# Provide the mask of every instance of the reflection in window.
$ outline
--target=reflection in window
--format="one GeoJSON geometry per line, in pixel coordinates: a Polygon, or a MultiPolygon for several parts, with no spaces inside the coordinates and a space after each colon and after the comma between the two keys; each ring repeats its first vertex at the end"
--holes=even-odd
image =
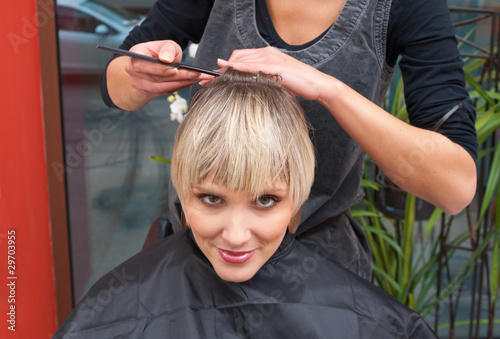
{"type": "Polygon", "coordinates": [[[75,31],[89,33],[94,33],[96,28],[100,23],[97,19],[79,11],[72,8],[62,6],[58,8],[58,28],[61,30],[75,31]]]}
{"type": "MultiPolygon", "coordinates": [[[[135,112],[127,112],[106,107],[100,97],[99,86],[100,75],[111,56],[108,52],[95,49],[95,44],[104,44],[118,47],[132,28],[144,18],[131,13],[123,16],[123,10],[115,10],[109,6],[100,6],[98,2],[92,2],[92,6],[83,6],[82,2],[63,0],[57,2],[58,8],[57,15],[61,77],[61,91],[63,116],[65,165],[59,172],[66,176],[67,186],[69,225],[74,300],[78,301],[89,287],[101,276],[140,250],[153,220],[167,212],[167,188],[170,175],[169,165],[149,160],[149,155],[170,158],[174,138],[178,123],[170,120],[169,103],[166,98],[160,98],[152,102],[145,108],[135,112]],[[104,33],[95,29],[103,23],[111,29],[104,33]]],[[[181,94],[187,98],[187,90],[181,94]]]]}

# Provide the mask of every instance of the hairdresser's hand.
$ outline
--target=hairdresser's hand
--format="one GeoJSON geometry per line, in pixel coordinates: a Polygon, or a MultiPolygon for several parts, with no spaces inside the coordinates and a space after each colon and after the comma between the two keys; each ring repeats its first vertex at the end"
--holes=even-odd
{"type": "Polygon", "coordinates": [[[474,160],[462,147],[440,134],[412,126],[398,119],[364,97],[340,81],[288,56],[273,48],[269,47],[260,49],[235,51],[227,61],[218,61],[221,67],[230,66],[243,71],[272,73],[279,74],[283,79],[284,86],[305,99],[316,100],[324,106],[351,137],[381,169],[387,175],[403,189],[433,204],[449,214],[455,214],[468,205],[474,196],[476,188],[476,168],[474,160]]]}
{"type": "Polygon", "coordinates": [[[331,81],[333,78],[304,63],[297,60],[290,56],[285,54],[273,47],[267,47],[266,48],[239,50],[234,51],[228,61],[218,59],[218,65],[222,67],[231,66],[238,70],[253,72],[255,73],[260,71],[281,76],[283,85],[297,95],[310,100],[319,100],[322,91],[325,87],[322,84],[326,81],[331,81]]]}
{"type": "MultiPolygon", "coordinates": [[[[109,95],[114,103],[119,107],[126,110],[136,110],[142,107],[155,98],[172,93],[179,90],[190,86],[200,80],[200,74],[196,72],[175,68],[138,59],[127,57],[118,57],[111,62],[107,70],[107,83],[109,95]]],[[[182,50],[178,44],[169,40],[162,40],[143,43],[133,46],[130,51],[156,58],[166,62],[180,62],[182,59],[182,50]]]]}

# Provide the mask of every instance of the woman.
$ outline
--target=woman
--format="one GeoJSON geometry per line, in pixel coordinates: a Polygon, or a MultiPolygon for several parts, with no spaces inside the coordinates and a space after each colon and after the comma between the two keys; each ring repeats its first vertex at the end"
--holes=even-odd
{"type": "Polygon", "coordinates": [[[308,197],[314,174],[314,149],[308,135],[308,126],[301,107],[290,92],[283,88],[269,76],[228,70],[210,85],[197,92],[188,112],[177,133],[172,162],[172,179],[181,199],[186,229],[175,233],[138,254],[103,277],[96,283],[57,332],[53,338],[359,338],[435,338],[434,334],[421,317],[367,281],[335,264],[321,248],[311,249],[296,241],[293,235],[299,220],[297,216],[301,205],[308,197]]]}
{"type": "MultiPolygon", "coordinates": [[[[362,198],[360,183],[365,153],[372,158],[385,174],[402,188],[430,202],[450,214],[456,214],[469,204],[475,193],[477,142],[475,132],[475,111],[466,91],[463,71],[456,44],[455,33],[445,0],[339,0],[289,1],[267,0],[227,0],[201,1],[158,0],[142,25],[131,32],[121,47],[168,61],[178,62],[188,41],[200,42],[195,64],[205,68],[214,69],[231,65],[237,69],[254,72],[260,71],[281,76],[284,85],[298,96],[312,127],[311,137],[316,148],[317,164],[315,179],[310,199],[303,205],[301,224],[297,232],[298,240],[314,249],[318,244],[332,254],[332,258],[345,267],[369,280],[371,273],[371,256],[363,231],[349,214],[349,209],[362,198]],[[398,58],[405,85],[405,97],[411,125],[402,123],[380,108],[398,58]],[[436,131],[431,131],[455,106],[462,104],[436,131]]],[[[102,91],[105,102],[129,110],[138,109],[154,98],[199,82],[199,74],[121,57],[111,61],[102,81],[102,91]]]]}

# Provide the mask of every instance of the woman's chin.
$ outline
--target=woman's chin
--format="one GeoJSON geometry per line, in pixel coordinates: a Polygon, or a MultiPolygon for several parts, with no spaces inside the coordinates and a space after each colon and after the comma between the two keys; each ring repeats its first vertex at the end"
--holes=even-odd
{"type": "Polygon", "coordinates": [[[239,273],[240,269],[215,269],[216,272],[219,277],[223,280],[229,282],[237,283],[241,283],[249,280],[255,275],[257,271],[251,270],[241,270],[244,272],[240,272],[239,273]]]}

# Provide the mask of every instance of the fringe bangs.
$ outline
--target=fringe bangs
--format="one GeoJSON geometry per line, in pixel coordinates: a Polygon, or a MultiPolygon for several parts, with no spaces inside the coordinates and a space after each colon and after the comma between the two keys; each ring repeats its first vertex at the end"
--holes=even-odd
{"type": "Polygon", "coordinates": [[[198,183],[204,180],[209,174],[213,174],[215,183],[233,190],[245,190],[256,198],[260,195],[270,182],[281,181],[290,184],[290,178],[288,164],[288,154],[290,150],[288,138],[278,138],[275,133],[277,121],[273,121],[269,108],[260,104],[255,97],[249,97],[248,93],[233,92],[227,98],[223,111],[227,112],[222,119],[215,121],[209,121],[204,124],[198,145],[193,145],[193,156],[196,160],[197,165],[192,174],[193,183],[198,183]]]}
{"type": "Polygon", "coordinates": [[[273,80],[259,76],[253,81],[246,75],[244,81],[226,80],[221,77],[211,85],[198,91],[192,101],[192,105],[178,131],[172,159],[172,179],[182,201],[190,193],[192,186],[203,181],[212,175],[214,183],[235,190],[245,190],[255,198],[262,194],[267,186],[276,182],[285,182],[289,187],[289,196],[297,204],[297,210],[308,197],[314,174],[314,150],[307,132],[308,128],[301,108],[293,96],[273,80]]]}

